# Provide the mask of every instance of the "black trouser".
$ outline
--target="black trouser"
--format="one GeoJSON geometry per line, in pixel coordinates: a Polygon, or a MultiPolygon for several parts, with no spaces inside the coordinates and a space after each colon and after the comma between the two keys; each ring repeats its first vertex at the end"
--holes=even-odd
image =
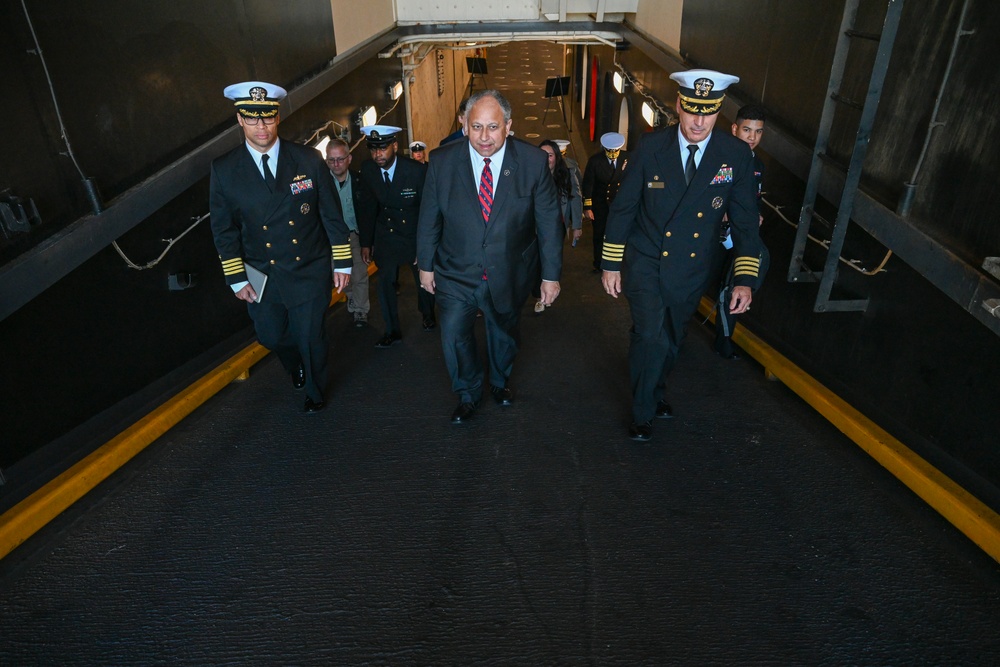
{"type": "MultiPolygon", "coordinates": [[[[385,325],[385,334],[403,335],[398,312],[398,300],[393,279],[404,264],[386,264],[378,263],[379,270],[378,291],[381,311],[385,325]]],[[[418,268],[415,264],[406,263],[412,273],[417,294],[417,301],[418,309],[424,317],[433,317],[435,300],[433,295],[420,288],[418,268]]]]}
{"type": "Polygon", "coordinates": [[[607,220],[608,214],[605,210],[603,213],[597,212],[594,213],[594,218],[592,222],[593,228],[593,267],[598,270],[601,266],[603,248],[603,242],[606,230],[607,220]]]}
{"type": "Polygon", "coordinates": [[[288,374],[294,374],[301,364],[305,370],[306,383],[305,388],[307,396],[317,402],[322,401],[327,379],[328,340],[325,325],[325,316],[329,306],[329,293],[298,305],[287,307],[281,303],[248,303],[248,311],[253,321],[260,344],[266,348],[275,352],[288,374]]]}
{"type": "Polygon", "coordinates": [[[632,410],[634,422],[640,423],[653,419],[657,402],[665,399],[666,381],[673,368],[689,322],[697,306],[698,299],[679,304],[664,305],[656,281],[651,285],[629,290],[626,294],[629,301],[633,324],[630,334],[629,363],[633,398],[632,410]]]}
{"type": "Polygon", "coordinates": [[[475,326],[478,311],[482,311],[486,329],[486,339],[489,364],[489,384],[504,388],[512,371],[513,362],[519,347],[519,321],[520,307],[509,313],[496,312],[486,281],[482,281],[480,285],[464,299],[439,291],[437,300],[445,361],[451,378],[453,391],[458,394],[461,403],[479,403],[483,393],[483,369],[481,357],[478,353],[475,335],[475,326]]]}

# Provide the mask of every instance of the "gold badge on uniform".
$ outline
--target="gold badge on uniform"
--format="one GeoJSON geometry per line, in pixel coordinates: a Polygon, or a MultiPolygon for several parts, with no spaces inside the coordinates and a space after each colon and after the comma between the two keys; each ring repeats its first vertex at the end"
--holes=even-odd
{"type": "Polygon", "coordinates": [[[716,196],[712,201],[712,206],[715,210],[721,208],[724,202],[723,198],[720,196],[716,196]]]}
{"type": "Polygon", "coordinates": [[[300,208],[300,211],[303,215],[308,213],[310,210],[310,205],[307,203],[303,203],[300,208]]]}

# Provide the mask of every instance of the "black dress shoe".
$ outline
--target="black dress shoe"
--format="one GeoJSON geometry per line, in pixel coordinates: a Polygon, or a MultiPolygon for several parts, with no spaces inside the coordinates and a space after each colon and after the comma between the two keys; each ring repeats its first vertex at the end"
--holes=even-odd
{"type": "Polygon", "coordinates": [[[737,360],[741,359],[741,355],[737,353],[730,337],[720,337],[722,336],[716,338],[714,346],[716,353],[722,358],[728,360],[737,360]]]}
{"type": "Polygon", "coordinates": [[[510,387],[499,387],[491,385],[490,387],[491,395],[497,404],[503,406],[511,406],[513,401],[514,394],[510,387]]]}
{"type": "Polygon", "coordinates": [[[436,318],[432,315],[428,316],[424,316],[422,322],[424,332],[425,331],[432,331],[436,326],[436,318]]]}
{"type": "Polygon", "coordinates": [[[629,425],[629,438],[636,441],[647,441],[651,439],[651,420],[639,423],[634,422],[629,425]]]}
{"type": "Polygon", "coordinates": [[[314,413],[318,412],[323,409],[325,404],[323,400],[315,401],[309,397],[306,397],[304,404],[304,411],[307,413],[314,413]]]}
{"type": "Polygon", "coordinates": [[[655,413],[656,418],[661,419],[669,419],[675,417],[671,405],[662,400],[657,402],[655,413]]]}
{"type": "Polygon", "coordinates": [[[397,334],[393,334],[387,334],[376,342],[375,347],[380,349],[384,349],[401,342],[401,335],[397,334]]]}
{"type": "Polygon", "coordinates": [[[451,422],[454,424],[459,424],[464,423],[471,419],[477,407],[478,403],[460,403],[454,411],[451,418],[451,422]]]}
{"type": "Polygon", "coordinates": [[[300,390],[304,388],[306,383],[306,380],[304,368],[301,364],[297,370],[293,372],[292,377],[293,381],[293,385],[296,390],[300,390]]]}

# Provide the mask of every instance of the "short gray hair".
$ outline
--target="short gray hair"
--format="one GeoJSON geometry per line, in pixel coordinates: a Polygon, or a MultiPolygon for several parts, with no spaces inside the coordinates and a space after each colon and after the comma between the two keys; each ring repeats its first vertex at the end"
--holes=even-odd
{"type": "Polygon", "coordinates": [[[487,89],[473,94],[467,101],[465,117],[467,118],[469,113],[476,103],[487,97],[493,98],[500,106],[503,112],[505,122],[511,121],[512,115],[512,108],[509,101],[498,91],[493,89],[487,89]]]}
{"type": "Polygon", "coordinates": [[[343,138],[335,137],[330,139],[329,143],[327,145],[326,149],[328,152],[330,148],[335,147],[340,147],[344,149],[349,156],[351,153],[351,149],[349,144],[343,138]]]}

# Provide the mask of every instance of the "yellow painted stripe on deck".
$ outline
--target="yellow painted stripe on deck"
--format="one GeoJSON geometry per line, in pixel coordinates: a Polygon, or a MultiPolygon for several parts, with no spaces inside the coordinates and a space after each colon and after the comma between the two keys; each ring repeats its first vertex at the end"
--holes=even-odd
{"type": "MultiPolygon", "coordinates": [[[[902,443],[765,343],[738,323],[732,334],[733,341],[763,366],[767,374],[778,379],[841,431],[994,559],[1000,563],[1000,515],[994,511],[902,443]]],[[[698,310],[706,318],[713,311],[714,301],[703,297],[698,310]]]]}
{"type": "Polygon", "coordinates": [[[211,373],[197,381],[35,492],[30,496],[0,516],[0,559],[6,555],[84,495],[267,354],[266,349],[255,343],[248,346],[218,367],[211,373]]]}
{"type": "MultiPolygon", "coordinates": [[[[270,352],[257,343],[252,343],[165,403],[0,516],[0,560],[8,554],[184,418],[234,380],[246,378],[248,370],[270,352]]],[[[332,302],[346,300],[345,295],[332,291],[332,302]]],[[[369,276],[377,271],[373,261],[368,267],[369,276]]]]}

